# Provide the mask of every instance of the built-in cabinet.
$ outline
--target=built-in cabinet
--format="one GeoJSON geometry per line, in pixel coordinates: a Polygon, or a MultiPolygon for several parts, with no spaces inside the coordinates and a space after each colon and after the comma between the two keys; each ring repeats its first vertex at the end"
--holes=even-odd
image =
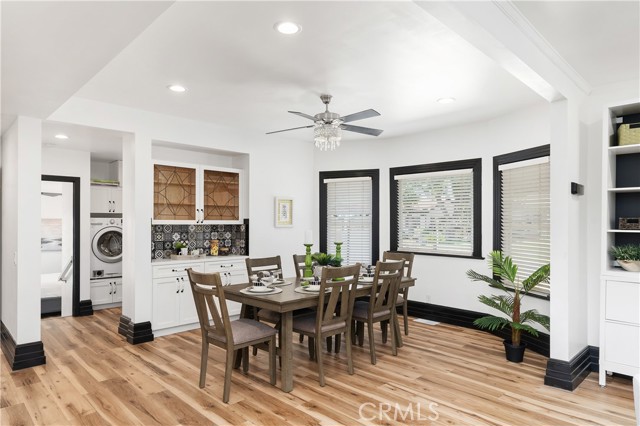
{"type": "Polygon", "coordinates": [[[212,168],[207,166],[171,163],[155,163],[154,168],[154,207],[153,223],[206,223],[210,224],[231,223],[242,223],[242,170],[225,168],[212,168]]]}
{"type": "Polygon", "coordinates": [[[122,278],[118,278],[112,279],[107,278],[103,279],[90,280],[90,292],[92,304],[94,309],[101,309],[113,307],[122,302],[122,278]]]}
{"type": "Polygon", "coordinates": [[[631,243],[640,244],[640,229],[620,229],[620,218],[640,218],[640,144],[618,145],[618,128],[622,123],[640,122],[640,100],[607,107],[604,114],[603,187],[603,221],[602,268],[600,302],[600,372],[599,381],[601,386],[606,386],[606,374],[614,372],[627,375],[640,374],[640,273],[626,271],[619,267],[609,253],[610,247],[631,243]]]}
{"type": "Polygon", "coordinates": [[[91,185],[91,213],[122,213],[122,188],[113,186],[95,185],[91,185]]]}
{"type": "MultiPolygon", "coordinates": [[[[164,261],[158,262],[153,265],[152,327],[155,334],[162,335],[198,327],[198,317],[187,273],[188,268],[201,272],[220,272],[222,280],[225,285],[241,283],[247,281],[246,269],[244,257],[237,257],[226,259],[208,257],[188,262],[180,261],[164,261]]],[[[230,316],[239,315],[241,305],[227,300],[227,306],[230,316]]]]}

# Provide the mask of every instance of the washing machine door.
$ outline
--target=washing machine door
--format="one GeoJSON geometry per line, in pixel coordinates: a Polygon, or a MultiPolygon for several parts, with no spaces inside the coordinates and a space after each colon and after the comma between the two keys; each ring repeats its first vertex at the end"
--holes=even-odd
{"type": "Polygon", "coordinates": [[[94,236],[92,242],[92,251],[96,258],[106,263],[116,263],[121,261],[122,257],[122,231],[120,227],[113,227],[111,226],[100,229],[94,236]]]}

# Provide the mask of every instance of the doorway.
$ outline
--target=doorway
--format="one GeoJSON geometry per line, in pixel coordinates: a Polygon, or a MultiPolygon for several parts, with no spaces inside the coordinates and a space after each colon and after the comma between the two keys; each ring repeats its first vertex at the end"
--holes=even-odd
{"type": "Polygon", "coordinates": [[[42,175],[41,192],[41,316],[78,316],[80,308],[80,236],[80,177],[42,175]]]}

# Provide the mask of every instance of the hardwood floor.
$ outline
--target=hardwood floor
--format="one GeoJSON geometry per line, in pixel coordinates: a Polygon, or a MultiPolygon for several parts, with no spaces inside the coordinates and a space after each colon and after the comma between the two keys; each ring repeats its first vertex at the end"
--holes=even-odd
{"type": "Polygon", "coordinates": [[[396,358],[390,355],[390,345],[381,345],[380,332],[376,331],[378,364],[370,365],[366,338],[364,347],[354,347],[355,376],[347,375],[345,355],[325,356],[326,388],[319,387],[315,363],[309,361],[306,345],[295,343],[294,391],[286,394],[268,384],[267,353],[261,351],[252,359],[248,376],[243,376],[239,370],[234,371],[229,405],[222,403],[224,352],[211,346],[206,389],[198,389],[200,342],[199,330],[158,338],[153,342],[131,346],[116,333],[120,309],[96,311],[94,316],[75,318],[47,318],[42,321],[42,337],[47,358],[47,365],[10,373],[6,360],[2,356],[1,370],[0,425],[85,425],[228,424],[241,425],[426,424],[485,425],[633,425],[634,421],[632,386],[629,380],[616,377],[610,379],[607,388],[601,389],[593,372],[574,393],[543,386],[546,358],[528,351],[522,365],[505,362],[501,340],[486,333],[442,324],[431,326],[410,321],[410,332],[396,358]]]}

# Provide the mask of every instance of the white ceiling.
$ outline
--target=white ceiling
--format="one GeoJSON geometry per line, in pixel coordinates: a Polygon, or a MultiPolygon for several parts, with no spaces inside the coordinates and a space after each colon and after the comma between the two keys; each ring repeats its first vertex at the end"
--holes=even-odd
{"type": "MultiPolygon", "coordinates": [[[[334,96],[330,110],[344,115],[374,107],[382,116],[352,123],[386,130],[379,138],[395,137],[428,129],[490,118],[543,101],[509,73],[412,2],[218,2],[90,2],[2,2],[2,105],[3,131],[12,115],[21,114],[45,119],[72,95],[171,115],[224,124],[258,134],[308,124],[306,119],[285,112],[292,109],[313,115],[324,109],[317,95],[328,92],[334,96]],[[302,25],[303,31],[295,36],[283,36],[272,29],[274,22],[290,19],[302,25]],[[165,89],[170,83],[182,83],[190,89],[185,94],[174,94],[165,89]],[[458,103],[444,105],[434,102],[438,97],[457,97],[458,103]]],[[[518,2],[514,3],[538,30],[592,86],[634,78],[640,74],[638,2],[581,1],[563,2],[518,2]]],[[[110,135],[85,129],[80,137],[94,149],[111,149],[110,135]]],[[[268,136],[272,138],[309,139],[311,128],[268,136]]],[[[346,132],[345,140],[370,137],[346,132]]],[[[113,151],[96,154],[104,157],[117,154],[113,151]]]]}
{"type": "MultiPolygon", "coordinates": [[[[42,128],[42,138],[43,146],[48,147],[86,151],[91,153],[91,160],[109,161],[122,159],[122,142],[124,133],[117,131],[48,121],[44,121],[42,128]],[[65,140],[59,140],[54,137],[58,134],[63,134],[69,137],[65,140]]],[[[42,161],[47,161],[45,157],[42,161]]]]}

